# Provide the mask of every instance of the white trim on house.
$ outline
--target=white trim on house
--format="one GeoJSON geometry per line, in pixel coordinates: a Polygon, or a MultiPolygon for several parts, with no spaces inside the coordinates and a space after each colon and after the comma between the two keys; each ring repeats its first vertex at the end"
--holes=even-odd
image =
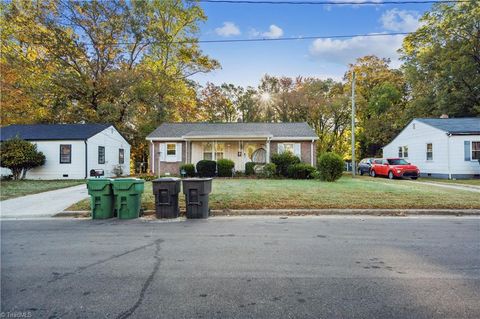
{"type": "Polygon", "coordinates": [[[320,138],[311,136],[312,137],[272,137],[271,140],[274,141],[304,141],[313,140],[317,140],[320,138]]]}

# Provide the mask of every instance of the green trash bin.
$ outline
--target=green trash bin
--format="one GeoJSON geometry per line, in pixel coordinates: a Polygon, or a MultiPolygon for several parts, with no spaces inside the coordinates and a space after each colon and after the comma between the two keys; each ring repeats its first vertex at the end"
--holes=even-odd
{"type": "Polygon", "coordinates": [[[103,178],[93,178],[87,180],[87,185],[88,193],[91,197],[91,203],[92,219],[103,219],[112,218],[114,215],[114,198],[113,194],[112,189],[111,179],[103,178]]]}
{"type": "Polygon", "coordinates": [[[114,179],[112,182],[113,187],[113,191],[115,198],[115,209],[117,213],[117,217],[120,219],[131,219],[138,218],[139,216],[141,205],[141,197],[144,190],[144,180],[140,179],[132,178],[122,178],[120,179],[114,179]]]}

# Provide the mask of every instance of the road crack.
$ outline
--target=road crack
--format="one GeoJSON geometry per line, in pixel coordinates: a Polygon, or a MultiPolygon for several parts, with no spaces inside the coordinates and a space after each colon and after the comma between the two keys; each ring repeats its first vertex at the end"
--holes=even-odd
{"type": "Polygon", "coordinates": [[[156,240],[154,243],[156,247],[154,257],[155,261],[154,266],[150,274],[147,278],[143,285],[138,298],[134,305],[132,307],[121,313],[117,317],[117,319],[124,319],[130,317],[135,311],[142,303],[146,292],[149,287],[153,281],[155,275],[158,271],[161,263],[161,259],[159,255],[160,249],[160,244],[163,240],[156,240]]]}

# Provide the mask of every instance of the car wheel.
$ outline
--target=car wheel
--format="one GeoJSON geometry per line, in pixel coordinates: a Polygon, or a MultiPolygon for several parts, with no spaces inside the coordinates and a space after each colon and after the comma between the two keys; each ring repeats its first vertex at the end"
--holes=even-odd
{"type": "Polygon", "coordinates": [[[359,175],[363,176],[364,173],[362,169],[359,169],[358,171],[359,175]]]}
{"type": "Polygon", "coordinates": [[[413,177],[410,179],[414,180],[417,180],[418,177],[413,177]]]}
{"type": "Polygon", "coordinates": [[[390,179],[394,179],[395,176],[394,175],[392,171],[389,171],[388,174],[388,178],[390,179]]]}
{"type": "Polygon", "coordinates": [[[376,172],[373,170],[371,170],[370,175],[375,178],[376,176],[376,172]]]}

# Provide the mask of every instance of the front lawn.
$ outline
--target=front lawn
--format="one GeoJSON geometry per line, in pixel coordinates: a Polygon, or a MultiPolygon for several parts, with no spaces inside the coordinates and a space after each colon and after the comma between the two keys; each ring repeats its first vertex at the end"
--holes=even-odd
{"type": "Polygon", "coordinates": [[[467,185],[480,186],[480,180],[479,178],[475,179],[461,179],[451,180],[445,179],[425,178],[421,178],[422,181],[435,182],[440,183],[459,184],[467,185]]]}
{"type": "MultiPolygon", "coordinates": [[[[210,209],[229,209],[296,208],[451,208],[480,208],[480,202],[476,193],[466,191],[449,189],[419,184],[414,181],[395,180],[391,181],[383,178],[358,177],[354,179],[344,176],[339,181],[332,183],[323,182],[316,180],[298,180],[234,179],[213,179],[213,190],[210,196],[210,209]]],[[[144,191],[142,208],[149,210],[154,210],[154,199],[151,182],[146,182],[144,191]]],[[[67,210],[89,210],[89,201],[85,200],[72,206],[67,210]]],[[[180,193],[180,208],[185,209],[184,195],[180,193]]]]}
{"type": "Polygon", "coordinates": [[[19,180],[17,181],[10,180],[6,181],[0,181],[0,200],[4,200],[12,198],[17,197],[58,189],[72,186],[79,185],[86,182],[83,180],[19,180]]]}

